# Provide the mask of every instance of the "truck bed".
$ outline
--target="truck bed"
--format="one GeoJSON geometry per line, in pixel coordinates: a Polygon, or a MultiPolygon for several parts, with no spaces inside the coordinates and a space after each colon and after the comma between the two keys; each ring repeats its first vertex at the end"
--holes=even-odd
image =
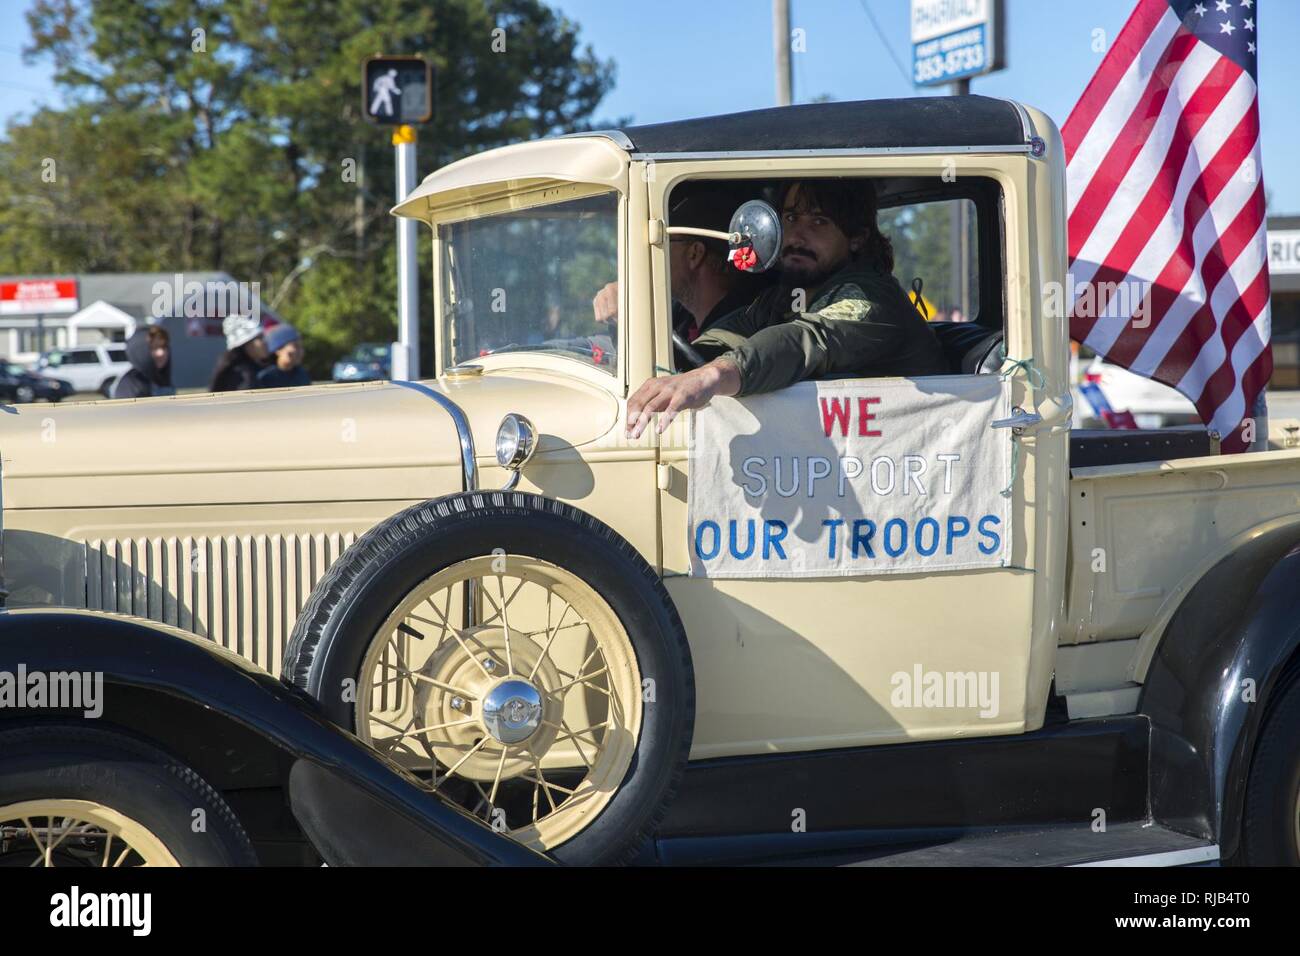
{"type": "Polygon", "coordinates": [[[1070,561],[1067,591],[1067,626],[1062,630],[1061,645],[1137,638],[1173,606],[1178,598],[1207,568],[1262,527],[1300,525],[1300,449],[1290,448],[1230,456],[1213,456],[1071,467],[1070,487],[1070,561]]]}

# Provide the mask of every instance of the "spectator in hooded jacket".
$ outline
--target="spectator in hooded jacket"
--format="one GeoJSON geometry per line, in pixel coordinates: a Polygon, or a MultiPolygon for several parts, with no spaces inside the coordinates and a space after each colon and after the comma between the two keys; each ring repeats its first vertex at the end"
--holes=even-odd
{"type": "Polygon", "coordinates": [[[310,376],[302,365],[304,351],[299,334],[294,327],[286,323],[281,323],[268,330],[263,337],[271,357],[271,363],[259,372],[257,378],[257,388],[275,388],[312,385],[310,376]]]}
{"type": "Polygon", "coordinates": [[[223,331],[228,349],[218,359],[208,389],[215,392],[250,389],[255,388],[257,375],[265,366],[269,354],[263,338],[263,330],[259,319],[250,315],[229,315],[223,321],[223,331]]]}
{"type": "Polygon", "coordinates": [[[171,357],[168,331],[159,325],[149,325],[135,331],[126,343],[125,352],[132,367],[117,380],[112,393],[112,398],[136,398],[175,394],[175,389],[171,383],[170,371],[171,357]]]}

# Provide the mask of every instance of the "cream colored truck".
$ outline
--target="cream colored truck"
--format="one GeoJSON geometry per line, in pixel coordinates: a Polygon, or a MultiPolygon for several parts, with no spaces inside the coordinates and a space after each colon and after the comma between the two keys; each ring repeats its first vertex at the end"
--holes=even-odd
{"type": "MultiPolygon", "coordinates": [[[[1300,452],[1275,440],[1268,451],[1221,458],[1205,433],[1070,434],[1067,324],[1052,286],[1066,277],[1064,156],[1058,130],[1042,112],[1012,102],[973,97],[811,105],[547,139],[494,150],[436,170],[393,211],[432,227],[435,367],[429,379],[3,409],[4,566],[11,606],[64,604],[164,620],[216,641],[316,696],[328,714],[490,825],[567,862],[719,860],[829,852],[901,858],[878,844],[906,841],[909,862],[1146,860],[1288,862],[1300,860],[1300,551],[1300,452]],[[987,439],[1014,445],[1007,561],[994,568],[777,580],[715,579],[691,574],[688,483],[720,480],[689,472],[684,432],[625,438],[626,398],[642,381],[675,368],[669,270],[669,199],[681,184],[704,180],[760,200],[790,177],[871,177],[886,230],[961,207],[972,226],[972,324],[934,324],[956,376],[1004,375],[1015,414],[987,439]],[[899,674],[919,679],[971,690],[968,700],[899,706],[899,674]],[[613,327],[595,322],[592,295],[615,279],[621,300],[613,327]],[[977,680],[996,675],[995,707],[977,701],[977,680]]],[[[898,235],[899,279],[911,285],[904,239],[898,235]]]]}

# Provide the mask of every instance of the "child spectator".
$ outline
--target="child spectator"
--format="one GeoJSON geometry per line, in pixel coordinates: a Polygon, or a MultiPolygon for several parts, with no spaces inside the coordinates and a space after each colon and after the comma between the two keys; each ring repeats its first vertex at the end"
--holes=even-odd
{"type": "Polygon", "coordinates": [[[304,351],[299,334],[293,326],[282,323],[268,330],[264,336],[267,348],[271,355],[272,363],[257,374],[257,388],[275,388],[311,385],[311,377],[302,365],[304,351]]]}

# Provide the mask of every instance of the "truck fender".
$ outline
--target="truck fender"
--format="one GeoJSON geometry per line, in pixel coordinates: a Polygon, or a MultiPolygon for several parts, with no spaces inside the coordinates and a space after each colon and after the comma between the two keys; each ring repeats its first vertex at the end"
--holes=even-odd
{"type": "Polygon", "coordinates": [[[214,643],[179,630],[130,617],[82,611],[0,611],[0,672],[91,674],[102,681],[96,710],[8,709],[0,712],[0,722],[88,719],[144,738],[190,765],[218,789],[277,786],[285,790],[296,819],[330,865],[401,865],[416,862],[414,848],[425,865],[536,865],[549,859],[491,830],[423,788],[400,767],[322,717],[312,699],[214,643]],[[346,821],[349,833],[334,833],[328,825],[346,821]],[[364,805],[364,815],[343,817],[344,811],[364,805]]]}
{"type": "Polygon", "coordinates": [[[1290,526],[1252,537],[1236,550],[1223,555],[1192,587],[1168,621],[1147,667],[1138,711],[1150,718],[1150,796],[1152,816],[1160,824],[1218,842],[1223,859],[1235,854],[1252,755],[1270,701],[1293,675],[1288,665],[1300,659],[1300,529],[1290,526]]]}

